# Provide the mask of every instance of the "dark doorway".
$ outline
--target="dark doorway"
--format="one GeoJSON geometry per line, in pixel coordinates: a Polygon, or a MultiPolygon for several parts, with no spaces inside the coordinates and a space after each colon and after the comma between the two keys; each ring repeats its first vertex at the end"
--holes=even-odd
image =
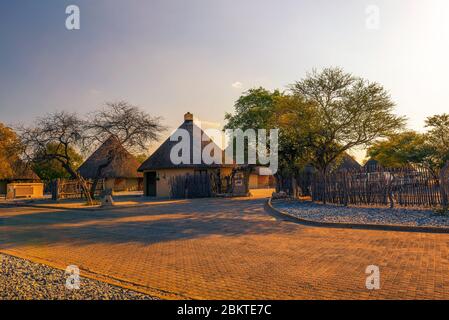
{"type": "Polygon", "coordinates": [[[7,191],[7,182],[5,181],[0,181],[0,195],[6,195],[7,191]]]}
{"type": "Polygon", "coordinates": [[[147,172],[146,174],[145,172],[146,178],[146,192],[145,196],[150,196],[154,197],[157,195],[156,192],[156,172],[147,172]]]}

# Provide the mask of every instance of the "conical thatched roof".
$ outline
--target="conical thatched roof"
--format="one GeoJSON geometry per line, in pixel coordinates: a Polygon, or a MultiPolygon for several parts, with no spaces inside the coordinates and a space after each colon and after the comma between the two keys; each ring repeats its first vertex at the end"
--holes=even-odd
{"type": "Polygon", "coordinates": [[[337,171],[346,170],[352,170],[361,169],[362,167],[353,157],[348,154],[344,154],[343,158],[339,165],[338,165],[336,169],[337,171]]]}
{"type": "Polygon", "coordinates": [[[100,178],[133,178],[142,177],[142,174],[137,171],[140,164],[135,157],[126,150],[118,140],[116,137],[112,136],[107,140],[82,164],[78,170],[81,175],[82,176],[87,179],[92,179],[96,177],[98,167],[103,164],[107,163],[109,157],[112,155],[112,162],[106,167],[102,171],[100,178]]]}
{"type": "Polygon", "coordinates": [[[18,181],[23,180],[28,180],[39,181],[40,179],[37,175],[26,163],[21,160],[17,159],[11,163],[12,175],[0,180],[18,181]]]}
{"type": "Polygon", "coordinates": [[[374,172],[375,171],[379,168],[383,168],[382,167],[377,160],[371,158],[365,163],[366,164],[362,167],[366,170],[370,172],[374,172]]]}
{"type": "MultiPolygon", "coordinates": [[[[204,168],[215,168],[229,166],[234,166],[224,164],[220,165],[216,164],[209,165],[204,163],[201,159],[201,164],[193,164],[193,148],[194,127],[196,127],[200,133],[200,138],[204,134],[203,130],[196,125],[193,120],[193,114],[187,113],[184,117],[184,123],[178,128],[181,129],[187,130],[190,136],[190,164],[173,164],[170,158],[170,154],[173,147],[179,143],[178,141],[170,141],[170,137],[140,166],[139,171],[162,169],[189,168],[196,168],[200,169],[204,168]]],[[[204,147],[213,142],[207,141],[202,141],[201,146],[201,152],[203,151],[204,147]]],[[[223,155],[222,151],[222,159],[224,159],[223,155]]]]}
{"type": "Polygon", "coordinates": [[[370,158],[364,165],[365,168],[370,167],[372,167],[379,166],[379,165],[378,161],[372,158],[370,158]]]}

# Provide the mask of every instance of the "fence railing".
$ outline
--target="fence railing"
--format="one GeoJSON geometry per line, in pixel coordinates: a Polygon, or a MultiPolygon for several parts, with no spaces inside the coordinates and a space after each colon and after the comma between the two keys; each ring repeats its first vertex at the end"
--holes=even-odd
{"type": "Polygon", "coordinates": [[[310,183],[310,191],[313,201],[324,202],[345,205],[373,205],[415,207],[428,207],[447,206],[447,196],[446,192],[449,182],[444,179],[440,178],[440,174],[421,167],[391,168],[371,167],[366,169],[341,171],[331,173],[324,176],[317,173],[313,173],[310,183]]]}
{"type": "Polygon", "coordinates": [[[193,174],[189,174],[177,176],[172,176],[169,181],[170,197],[174,199],[185,198],[198,198],[218,196],[229,195],[234,195],[236,182],[231,176],[221,176],[214,173],[203,171],[205,172],[197,172],[193,174]]]}
{"type": "MultiPolygon", "coordinates": [[[[80,199],[85,197],[80,183],[75,180],[56,179],[51,182],[50,187],[52,195],[52,199],[56,200],[61,199],[80,199]]],[[[100,179],[96,187],[95,195],[98,196],[104,189],[104,179],[100,179]]],[[[90,189],[92,186],[92,181],[86,181],[87,187],[90,189]]]]}
{"type": "Polygon", "coordinates": [[[212,194],[211,178],[205,171],[204,173],[186,174],[187,175],[173,176],[171,177],[169,182],[170,188],[170,197],[174,199],[187,198],[193,198],[210,197],[212,194]]]}

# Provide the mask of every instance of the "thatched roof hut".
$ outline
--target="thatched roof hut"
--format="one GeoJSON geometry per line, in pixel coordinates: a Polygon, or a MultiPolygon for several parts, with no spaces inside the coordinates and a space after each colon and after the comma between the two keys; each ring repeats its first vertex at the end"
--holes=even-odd
{"type": "Polygon", "coordinates": [[[178,141],[171,141],[169,137],[138,169],[140,172],[144,172],[144,194],[147,196],[168,197],[172,195],[173,185],[174,181],[188,175],[195,175],[195,173],[205,173],[203,172],[213,173],[223,178],[231,174],[234,164],[208,164],[203,161],[202,156],[200,163],[194,163],[194,154],[201,155],[207,145],[212,150],[219,150],[221,158],[224,161],[224,152],[213,141],[201,141],[204,133],[193,121],[193,115],[187,112],[184,116],[184,121],[179,128],[187,131],[190,138],[190,146],[189,163],[174,164],[170,158],[171,150],[181,142],[178,141]],[[193,140],[202,142],[200,146],[195,145],[193,140]]]}
{"type": "Polygon", "coordinates": [[[10,165],[11,169],[11,173],[4,176],[0,179],[0,195],[4,195],[7,194],[7,185],[10,183],[31,183],[40,182],[40,178],[37,175],[26,163],[19,159],[15,159],[17,160],[12,161],[10,165]]]}
{"type": "MultiPolygon", "coordinates": [[[[362,167],[353,157],[346,153],[345,153],[340,161],[341,162],[336,163],[332,166],[332,170],[333,172],[347,170],[347,171],[361,169],[362,167]]],[[[303,171],[304,173],[313,174],[317,172],[317,170],[312,164],[308,164],[304,167],[303,171]]]]}
{"type": "Polygon", "coordinates": [[[100,178],[120,178],[124,179],[129,178],[141,178],[142,174],[137,171],[140,164],[136,158],[126,150],[116,137],[111,136],[82,164],[78,170],[81,175],[82,176],[87,179],[93,179],[96,177],[99,166],[103,164],[107,163],[109,156],[113,155],[111,163],[103,169],[100,178]]]}
{"type": "MultiPolygon", "coordinates": [[[[224,167],[231,167],[234,165],[218,164],[205,164],[201,158],[201,163],[194,164],[193,157],[194,151],[202,154],[202,152],[208,144],[213,143],[215,149],[217,148],[221,150],[214,142],[208,141],[201,141],[201,150],[194,150],[194,146],[193,142],[194,136],[194,128],[200,140],[204,133],[204,131],[195,124],[193,120],[193,116],[190,112],[184,115],[184,121],[178,129],[184,129],[189,133],[190,139],[190,153],[189,158],[190,160],[188,164],[180,163],[182,164],[173,164],[170,158],[170,154],[173,147],[179,143],[179,141],[171,141],[169,137],[138,169],[141,172],[150,170],[169,169],[191,168],[198,169],[206,169],[224,167]]],[[[222,159],[224,164],[224,154],[222,151],[222,159]]]]}
{"type": "Polygon", "coordinates": [[[17,159],[11,163],[12,174],[9,176],[7,176],[0,180],[13,181],[40,181],[40,179],[37,175],[26,163],[21,160],[17,159]]]}
{"type": "Polygon", "coordinates": [[[378,170],[378,168],[382,168],[382,167],[376,159],[370,158],[365,164],[363,167],[366,171],[370,172],[374,172],[378,170]]]}
{"type": "Polygon", "coordinates": [[[353,157],[348,154],[345,154],[342,159],[340,163],[338,165],[336,169],[336,171],[349,170],[354,170],[361,169],[362,167],[353,157]]]}

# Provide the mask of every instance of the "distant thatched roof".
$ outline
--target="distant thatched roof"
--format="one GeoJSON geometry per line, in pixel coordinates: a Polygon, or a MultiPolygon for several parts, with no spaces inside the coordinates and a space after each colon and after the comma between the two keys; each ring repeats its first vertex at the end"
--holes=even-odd
{"type": "Polygon", "coordinates": [[[368,171],[376,171],[377,169],[382,167],[377,160],[371,158],[365,163],[366,164],[362,167],[368,171]]]}
{"type": "MultiPolygon", "coordinates": [[[[173,164],[170,158],[170,154],[173,147],[178,144],[178,141],[170,141],[170,137],[140,166],[139,171],[162,169],[189,168],[195,168],[199,169],[204,168],[214,168],[229,166],[234,166],[222,164],[224,165],[211,164],[213,165],[206,164],[201,160],[201,164],[193,164],[193,139],[194,135],[193,132],[193,128],[196,127],[201,135],[200,138],[204,134],[203,130],[194,124],[193,120],[193,116],[188,112],[185,116],[185,122],[178,128],[186,130],[190,135],[190,164],[173,164]]],[[[207,141],[201,141],[201,154],[204,148],[204,147],[213,142],[207,141]]],[[[217,148],[219,147],[215,145],[217,148]]],[[[223,151],[222,154],[223,157],[223,151]]]]}
{"type": "Polygon", "coordinates": [[[126,150],[118,140],[118,139],[112,136],[107,140],[82,164],[78,170],[81,175],[82,176],[87,179],[91,179],[95,178],[99,166],[103,164],[107,163],[109,155],[113,154],[112,162],[102,170],[101,178],[133,178],[142,177],[142,174],[137,171],[140,164],[135,157],[126,150]]]}
{"type": "MultiPolygon", "coordinates": [[[[352,170],[361,169],[362,167],[353,157],[346,153],[345,153],[339,163],[334,163],[334,167],[332,169],[333,172],[337,171],[348,170],[352,170]]],[[[303,172],[312,174],[316,172],[317,172],[317,170],[312,164],[308,164],[304,167],[303,172]]]]}
{"type": "Polygon", "coordinates": [[[342,160],[336,169],[337,171],[346,170],[353,170],[362,168],[362,167],[353,157],[348,154],[345,154],[342,160]]]}
{"type": "Polygon", "coordinates": [[[378,161],[372,158],[370,158],[364,165],[365,168],[370,167],[379,166],[379,165],[378,161]]]}
{"type": "Polygon", "coordinates": [[[37,175],[26,163],[21,160],[17,159],[19,160],[16,160],[11,163],[12,175],[0,180],[17,181],[24,180],[31,181],[29,180],[37,181],[41,179],[37,176],[37,175]]]}

